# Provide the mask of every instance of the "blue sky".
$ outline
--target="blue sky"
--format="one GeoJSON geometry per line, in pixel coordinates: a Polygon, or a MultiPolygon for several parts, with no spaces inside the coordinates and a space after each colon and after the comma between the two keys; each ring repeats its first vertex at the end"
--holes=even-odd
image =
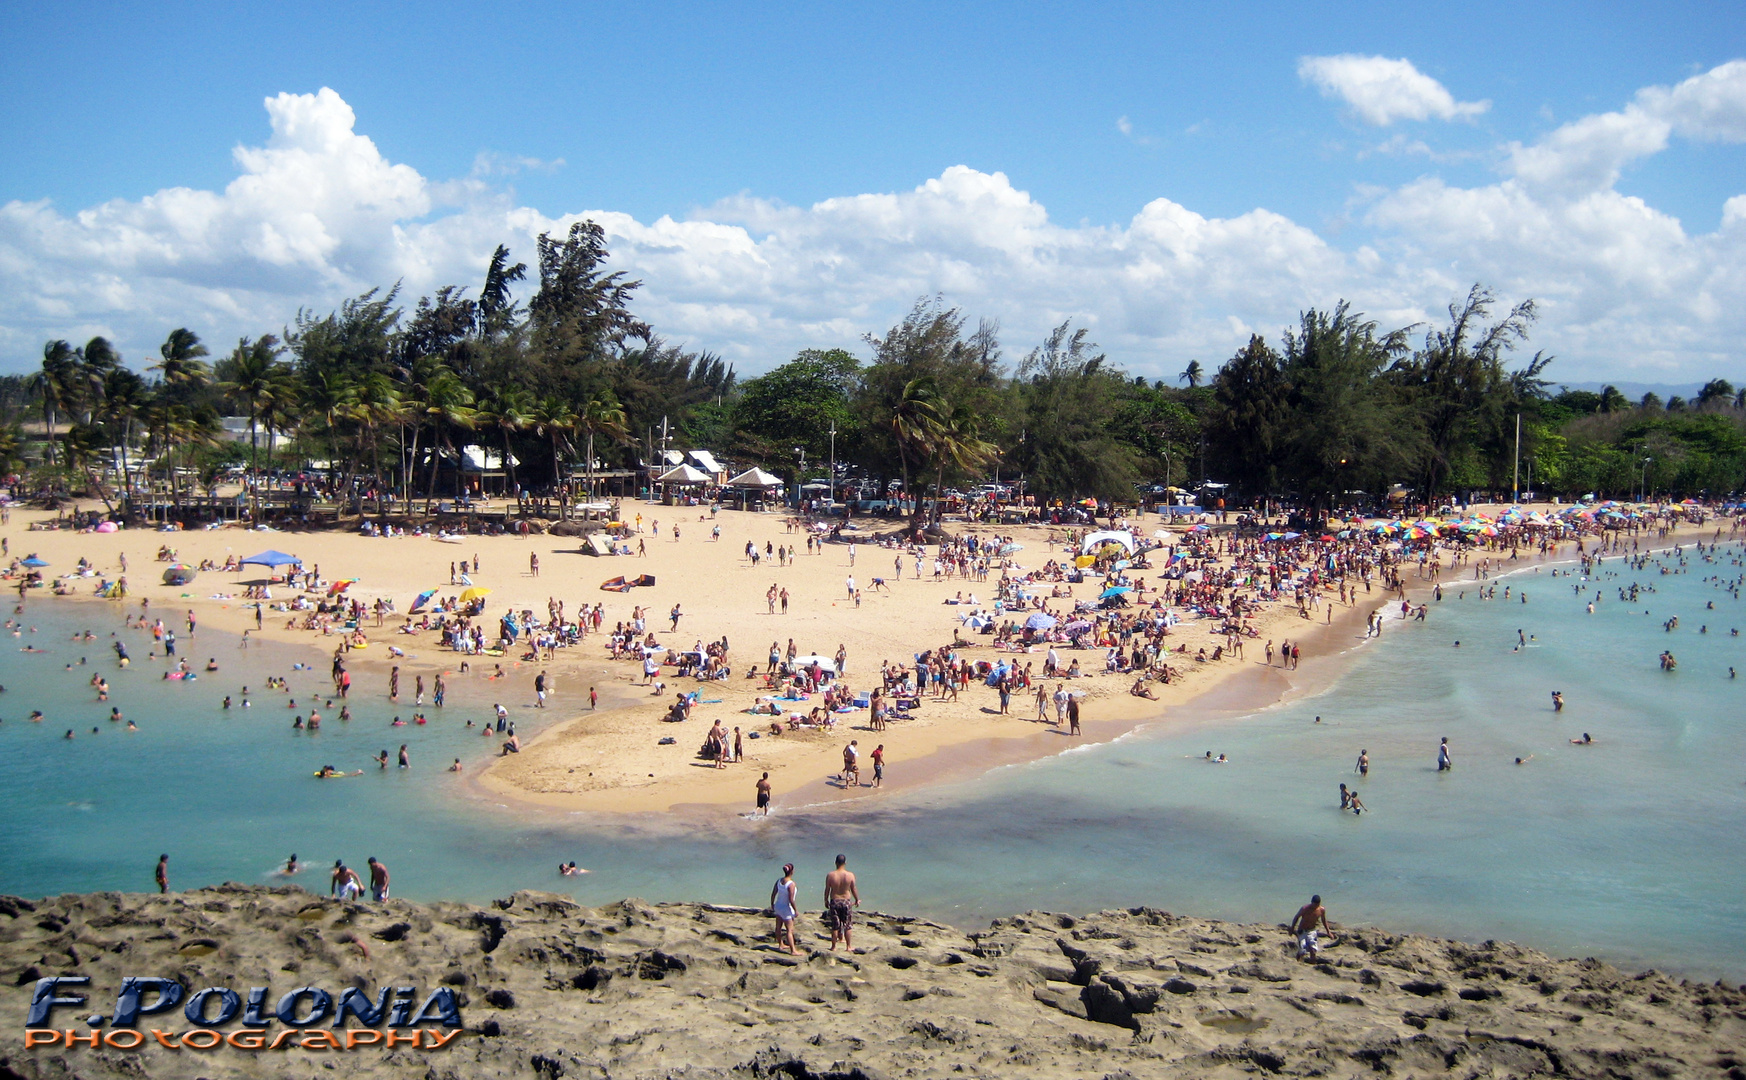
{"type": "Polygon", "coordinates": [[[769,368],[805,345],[851,344],[887,326],[923,292],[1001,319],[1010,352],[1022,353],[1063,317],[1085,321],[1113,358],[1139,372],[1173,375],[1190,357],[1217,364],[1254,331],[1272,335],[1302,307],[1347,297],[1389,323],[1431,316],[1475,279],[1548,305],[1533,344],[1558,354],[1562,379],[1746,377],[1746,200],[1724,208],[1746,190],[1746,77],[1746,15],[1740,5],[1180,5],[957,5],[331,5],[179,5],[13,11],[0,50],[0,371],[32,366],[45,338],[112,334],[135,361],[183,322],[219,342],[276,329],[294,312],[400,276],[413,291],[472,281],[496,241],[528,257],[533,234],[587,213],[606,222],[623,265],[645,279],[648,317],[671,338],[723,353],[748,373],[769,368]],[[277,94],[310,95],[303,132],[287,112],[262,109],[277,94]],[[157,192],[212,193],[167,210],[157,192]],[[226,190],[253,174],[252,194],[226,190]],[[1313,57],[1355,60],[1317,69],[1313,57]]]}

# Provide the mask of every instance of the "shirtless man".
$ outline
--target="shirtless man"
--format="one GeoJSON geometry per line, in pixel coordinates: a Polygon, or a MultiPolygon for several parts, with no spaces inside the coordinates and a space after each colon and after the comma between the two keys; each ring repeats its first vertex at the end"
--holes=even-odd
{"type": "Polygon", "coordinates": [[[390,875],[385,865],[372,856],[367,861],[370,871],[370,890],[373,901],[381,902],[387,900],[389,896],[390,875]]]}
{"type": "Polygon", "coordinates": [[[758,816],[767,816],[769,811],[769,805],[771,797],[771,785],[767,771],[762,774],[756,786],[756,804],[758,816]]]}
{"type": "Polygon", "coordinates": [[[858,740],[853,740],[843,749],[843,766],[840,781],[845,787],[850,785],[851,780],[854,786],[860,786],[860,782],[858,762],[858,740]]]}
{"type": "Polygon", "coordinates": [[[1326,918],[1326,913],[1319,895],[1313,895],[1308,903],[1298,910],[1288,929],[1298,937],[1297,960],[1314,960],[1320,947],[1318,943],[1318,926],[1332,935],[1333,928],[1326,918]]]}
{"type": "Polygon", "coordinates": [[[833,929],[831,947],[834,952],[840,940],[846,949],[852,949],[851,931],[853,911],[859,904],[858,890],[855,875],[846,869],[846,855],[840,854],[835,859],[835,869],[826,875],[824,896],[827,916],[833,929]]]}
{"type": "Polygon", "coordinates": [[[362,890],[362,883],[356,872],[345,866],[342,860],[337,860],[330,875],[330,895],[337,895],[343,902],[357,899],[362,890]]]}

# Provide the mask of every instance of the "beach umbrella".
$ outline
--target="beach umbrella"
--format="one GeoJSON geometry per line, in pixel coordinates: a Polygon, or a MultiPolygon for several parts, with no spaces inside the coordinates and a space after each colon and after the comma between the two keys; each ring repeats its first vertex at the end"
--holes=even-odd
{"type": "Polygon", "coordinates": [[[98,524],[94,530],[98,533],[113,533],[118,531],[118,525],[113,521],[103,521],[98,524]]]}
{"type": "Polygon", "coordinates": [[[329,596],[335,595],[348,589],[351,584],[356,583],[359,579],[351,578],[353,579],[341,579],[334,582],[330,587],[328,591],[329,596]]]}
{"type": "Polygon", "coordinates": [[[411,606],[411,612],[415,613],[434,596],[439,591],[436,589],[430,589],[419,593],[411,606]]]}
{"type": "Polygon", "coordinates": [[[281,566],[298,564],[302,561],[298,557],[274,550],[269,550],[240,560],[242,565],[255,564],[275,568],[281,566]]]}
{"type": "Polygon", "coordinates": [[[1125,586],[1114,586],[1106,589],[1100,594],[1099,599],[1102,600],[1125,595],[1132,591],[1131,587],[1125,586]]]}
{"type": "Polygon", "coordinates": [[[1054,616],[1039,612],[1033,614],[1026,620],[1025,627],[1032,630],[1045,630],[1054,628],[1057,624],[1057,620],[1054,616]]]}
{"type": "Polygon", "coordinates": [[[1092,628],[1092,623],[1081,619],[1067,623],[1064,628],[1068,633],[1078,633],[1092,628]]]}
{"type": "Polygon", "coordinates": [[[461,602],[468,603],[481,599],[490,593],[492,589],[475,586],[465,590],[461,593],[459,598],[461,602]]]}
{"type": "Polygon", "coordinates": [[[32,555],[21,561],[21,565],[33,568],[40,568],[50,565],[47,561],[32,555]]]}

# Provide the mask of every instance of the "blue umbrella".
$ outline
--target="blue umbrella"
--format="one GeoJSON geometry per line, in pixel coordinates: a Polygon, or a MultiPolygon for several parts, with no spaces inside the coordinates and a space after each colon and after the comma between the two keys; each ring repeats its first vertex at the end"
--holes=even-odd
{"type": "Polygon", "coordinates": [[[1034,630],[1046,630],[1057,626],[1057,619],[1051,615],[1039,612],[1031,615],[1025,623],[1026,628],[1034,630]]]}
{"type": "Polygon", "coordinates": [[[415,613],[437,593],[438,589],[430,589],[422,592],[417,596],[410,609],[409,613],[415,613]]]}
{"type": "Polygon", "coordinates": [[[270,550],[240,560],[243,565],[256,564],[274,568],[278,566],[300,564],[301,558],[274,550],[270,550]]]}
{"type": "Polygon", "coordinates": [[[1099,596],[1100,600],[1107,599],[1118,596],[1122,596],[1132,591],[1131,587],[1125,586],[1115,586],[1107,589],[1099,596]]]}
{"type": "Polygon", "coordinates": [[[22,560],[21,564],[26,567],[37,568],[48,566],[48,562],[33,555],[22,560]]]}

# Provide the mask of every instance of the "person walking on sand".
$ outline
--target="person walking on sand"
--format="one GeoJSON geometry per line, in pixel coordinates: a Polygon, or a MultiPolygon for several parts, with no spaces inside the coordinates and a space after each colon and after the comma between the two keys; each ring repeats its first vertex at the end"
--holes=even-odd
{"type": "Polygon", "coordinates": [[[776,933],[777,947],[795,955],[799,954],[794,939],[794,923],[797,917],[797,882],[793,880],[794,867],[791,862],[782,866],[782,875],[773,887],[771,898],[771,910],[777,922],[776,933]]]}
{"type": "Polygon", "coordinates": [[[883,744],[879,744],[872,753],[871,758],[874,770],[874,777],[872,786],[877,789],[882,786],[884,767],[884,751],[883,744]]]}
{"type": "Polygon", "coordinates": [[[858,740],[851,740],[850,744],[844,747],[842,772],[839,778],[841,784],[845,787],[850,786],[852,780],[853,786],[860,786],[858,763],[858,740]]]}
{"type": "Polygon", "coordinates": [[[766,770],[756,784],[756,815],[761,816],[768,816],[770,802],[772,795],[772,786],[769,778],[769,774],[766,770]]]}
{"type": "Polygon", "coordinates": [[[1069,725],[1069,736],[1081,735],[1081,716],[1078,696],[1070,695],[1067,706],[1067,714],[1069,725]]]}
{"type": "Polygon", "coordinates": [[[1440,742],[1437,755],[1437,772],[1452,771],[1452,755],[1448,743],[1447,737],[1443,737],[1440,742]]]}
{"type": "Polygon", "coordinates": [[[369,888],[373,900],[379,902],[387,900],[389,896],[389,887],[390,877],[387,867],[372,856],[366,860],[370,870],[370,877],[369,888]]]}
{"type": "Polygon", "coordinates": [[[1299,961],[1314,961],[1320,948],[1318,926],[1332,936],[1334,931],[1327,919],[1319,894],[1311,897],[1309,902],[1298,910],[1289,927],[1290,932],[1297,935],[1298,947],[1296,957],[1299,961]]]}
{"type": "Polygon", "coordinates": [[[824,895],[827,914],[832,930],[831,948],[834,952],[839,942],[852,951],[852,921],[854,908],[859,905],[858,889],[855,875],[846,869],[846,854],[837,854],[835,861],[835,869],[826,875],[824,895]]]}
{"type": "Polygon", "coordinates": [[[160,894],[165,894],[168,890],[168,853],[160,855],[155,871],[155,878],[160,894]]]}

